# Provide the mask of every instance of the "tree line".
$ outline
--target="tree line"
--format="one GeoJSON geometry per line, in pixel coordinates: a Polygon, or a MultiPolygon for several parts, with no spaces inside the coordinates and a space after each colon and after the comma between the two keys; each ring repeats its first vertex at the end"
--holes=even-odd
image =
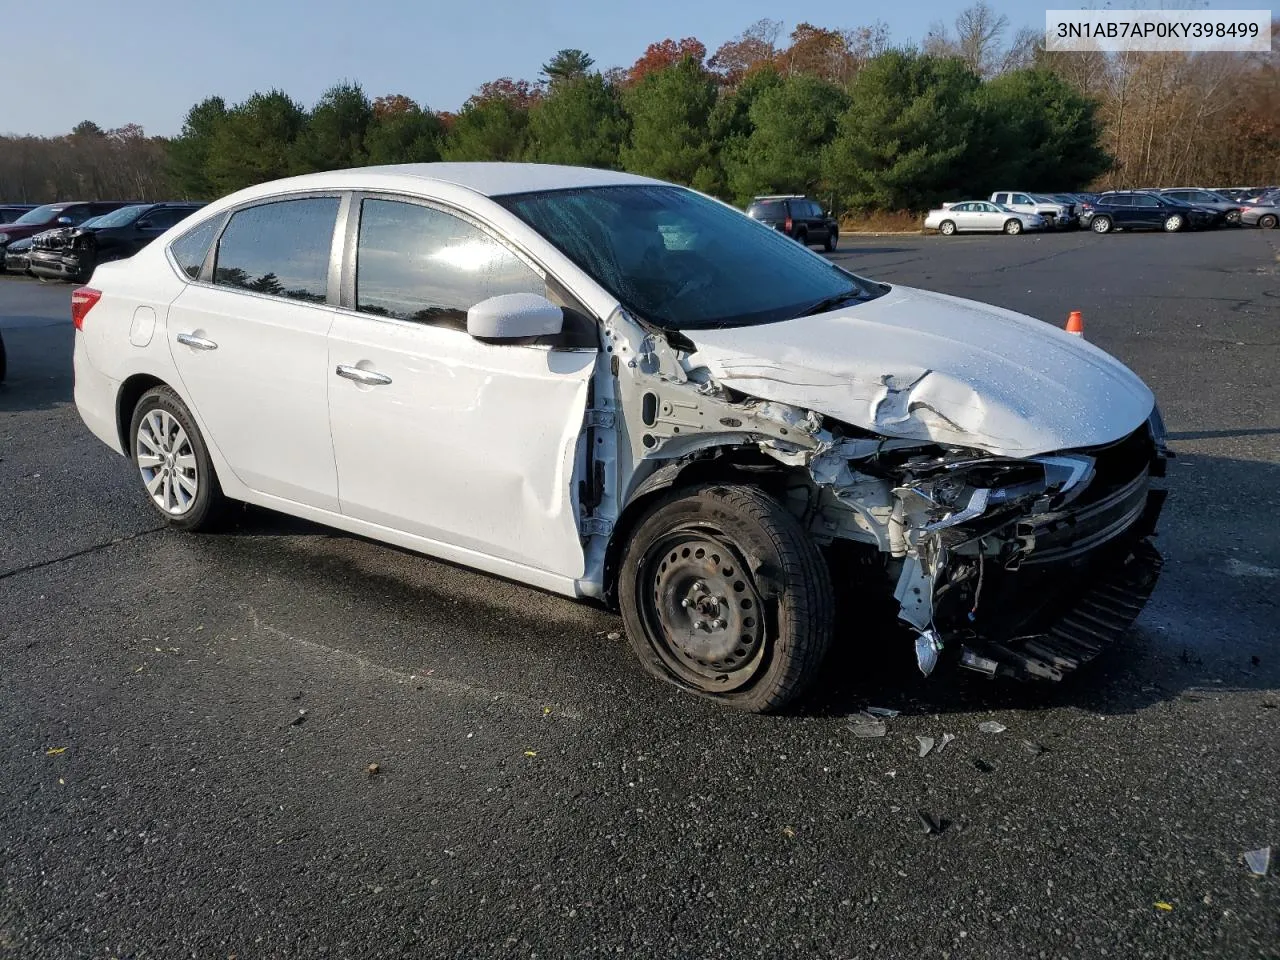
{"type": "Polygon", "coordinates": [[[598,69],[588,52],[566,48],[553,55],[535,81],[503,78],[486,83],[455,113],[435,111],[402,93],[371,98],[356,82],[339,82],[309,109],[278,89],[232,104],[213,96],[190,108],[179,137],[146,138],[137,127],[105,132],[85,123],[65,138],[9,138],[0,148],[0,198],[44,200],[82,194],[209,199],[254,183],[293,174],[361,165],[442,160],[527,160],[621,169],[683,183],[740,204],[763,192],[807,192],[842,210],[920,210],[941,200],[984,195],[1000,187],[1050,191],[1098,186],[1273,183],[1280,179],[1280,72],[1275,54],[1047,54],[1038,31],[1010,31],[1007,19],[980,0],[948,24],[933,24],[919,47],[891,47],[885,25],[836,30],[800,23],[785,38],[779,21],[760,20],[710,54],[695,37],[654,43],[628,68],[598,69]]]}

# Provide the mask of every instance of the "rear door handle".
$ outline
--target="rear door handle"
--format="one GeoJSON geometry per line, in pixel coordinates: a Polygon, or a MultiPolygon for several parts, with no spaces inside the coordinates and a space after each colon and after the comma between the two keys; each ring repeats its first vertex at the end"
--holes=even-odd
{"type": "Polygon", "coordinates": [[[365,370],[355,366],[340,364],[336,366],[335,372],[338,376],[366,385],[375,386],[392,384],[392,378],[376,371],[365,370]]]}
{"type": "Polygon", "coordinates": [[[217,343],[206,338],[192,334],[182,333],[176,336],[176,340],[180,343],[201,350],[213,350],[217,349],[217,343]]]}

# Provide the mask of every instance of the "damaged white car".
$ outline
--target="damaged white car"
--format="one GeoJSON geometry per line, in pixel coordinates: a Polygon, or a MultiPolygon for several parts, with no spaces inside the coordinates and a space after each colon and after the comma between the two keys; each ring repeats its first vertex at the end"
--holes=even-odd
{"type": "Polygon", "coordinates": [[[92,432],[134,462],[142,488],[162,517],[186,530],[214,523],[229,500],[254,503],[569,595],[617,604],[638,657],[656,676],[746,710],[774,710],[793,700],[818,675],[831,643],[911,645],[925,674],[954,665],[987,674],[1058,679],[1096,655],[1134,621],[1154,586],[1161,559],[1150,543],[1164,495],[1149,482],[1164,473],[1164,431],[1150,390],[1121,363],[1081,339],[1005,309],[862,279],[727,206],[685,188],[616,172],[524,164],[429,164],[332,172],[264,184],[217,201],[127,261],[102,265],[74,296],[76,404],[92,432]]]}

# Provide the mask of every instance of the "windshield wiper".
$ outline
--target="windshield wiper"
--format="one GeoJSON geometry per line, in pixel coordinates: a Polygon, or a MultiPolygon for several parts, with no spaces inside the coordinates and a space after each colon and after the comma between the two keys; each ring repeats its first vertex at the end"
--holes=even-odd
{"type": "Polygon", "coordinates": [[[860,300],[865,298],[864,292],[855,288],[839,294],[824,298],[813,304],[800,313],[796,317],[805,317],[827,312],[851,300],[860,300]]]}

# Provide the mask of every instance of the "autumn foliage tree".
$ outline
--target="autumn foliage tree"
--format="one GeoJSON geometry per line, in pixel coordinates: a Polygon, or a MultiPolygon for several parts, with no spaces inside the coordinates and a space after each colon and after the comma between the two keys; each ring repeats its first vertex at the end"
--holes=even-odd
{"type": "Polygon", "coordinates": [[[673,67],[688,59],[701,68],[706,57],[706,46],[695,38],[690,37],[677,41],[669,39],[650,44],[639,59],[634,63],[628,72],[627,81],[632,84],[638,83],[650,74],[673,67]]]}

